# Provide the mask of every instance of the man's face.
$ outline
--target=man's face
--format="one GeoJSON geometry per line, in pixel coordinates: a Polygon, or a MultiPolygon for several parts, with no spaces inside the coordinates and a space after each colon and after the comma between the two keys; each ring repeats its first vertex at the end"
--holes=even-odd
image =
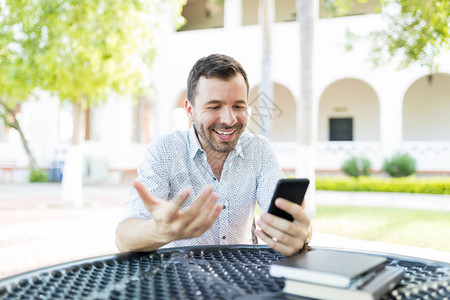
{"type": "Polygon", "coordinates": [[[184,102],[190,120],[195,123],[200,143],[203,149],[209,147],[218,152],[229,152],[234,149],[240,136],[244,130],[248,120],[247,103],[247,86],[242,75],[239,74],[228,80],[223,80],[215,78],[209,78],[201,77],[198,82],[197,87],[197,94],[195,100],[194,108],[189,101],[184,102]]]}

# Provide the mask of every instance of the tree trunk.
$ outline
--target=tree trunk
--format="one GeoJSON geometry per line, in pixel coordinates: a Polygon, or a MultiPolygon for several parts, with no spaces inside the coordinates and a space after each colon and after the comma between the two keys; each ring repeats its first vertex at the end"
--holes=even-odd
{"type": "Polygon", "coordinates": [[[310,180],[310,187],[307,194],[305,203],[307,212],[310,216],[314,216],[316,211],[315,202],[315,155],[313,143],[313,118],[314,114],[313,107],[313,86],[312,82],[313,76],[314,20],[314,0],[297,0],[297,16],[299,24],[300,34],[299,41],[300,39],[300,97],[297,108],[297,131],[298,137],[296,177],[308,177],[310,180]]]}
{"type": "Polygon", "coordinates": [[[83,106],[82,103],[73,103],[73,131],[72,142],[69,148],[65,159],[62,183],[62,205],[66,207],[79,208],[83,207],[82,186],[82,176],[83,156],[82,145],[84,138],[84,124],[85,126],[83,106]]]}
{"type": "Polygon", "coordinates": [[[271,135],[274,112],[274,104],[273,83],[271,77],[271,27],[274,20],[274,0],[260,0],[259,5],[259,22],[262,34],[262,68],[261,81],[258,93],[258,112],[256,112],[259,117],[259,127],[261,131],[260,133],[270,139],[271,135]]]}
{"type": "Polygon", "coordinates": [[[0,102],[0,106],[2,106],[5,112],[0,115],[4,120],[6,125],[18,131],[24,148],[29,160],[29,167],[33,170],[39,169],[38,168],[37,163],[31,150],[28,144],[28,142],[23,132],[18,119],[16,118],[16,114],[14,110],[9,108],[1,99],[0,102]]]}

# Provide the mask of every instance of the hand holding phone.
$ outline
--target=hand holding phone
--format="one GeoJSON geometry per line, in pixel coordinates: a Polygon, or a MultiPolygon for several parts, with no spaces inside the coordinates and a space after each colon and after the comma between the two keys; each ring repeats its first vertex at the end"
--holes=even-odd
{"type": "Polygon", "coordinates": [[[269,208],[268,213],[272,214],[285,219],[289,221],[293,221],[293,217],[291,215],[275,206],[275,200],[278,198],[283,198],[298,204],[301,205],[303,201],[305,195],[309,184],[309,180],[305,178],[297,178],[295,179],[280,179],[278,182],[273,196],[269,208]]]}

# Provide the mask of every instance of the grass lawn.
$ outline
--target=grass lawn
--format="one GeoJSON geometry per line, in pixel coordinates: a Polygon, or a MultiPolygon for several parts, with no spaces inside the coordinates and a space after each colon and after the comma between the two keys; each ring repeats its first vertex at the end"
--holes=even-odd
{"type": "Polygon", "coordinates": [[[339,206],[331,206],[319,205],[316,216],[312,221],[314,227],[314,231],[348,237],[381,242],[426,248],[442,251],[450,252],[450,212],[441,212],[437,211],[394,208],[339,206]]]}

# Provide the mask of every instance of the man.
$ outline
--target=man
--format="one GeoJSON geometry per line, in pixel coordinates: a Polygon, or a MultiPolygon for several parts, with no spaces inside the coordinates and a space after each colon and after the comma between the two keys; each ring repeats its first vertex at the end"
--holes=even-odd
{"type": "MultiPolygon", "coordinates": [[[[256,200],[263,211],[267,211],[278,179],[284,177],[268,140],[261,136],[244,132],[248,118],[248,99],[249,86],[246,74],[241,65],[231,57],[215,54],[198,60],[191,70],[188,79],[188,94],[184,105],[193,127],[187,132],[177,131],[155,139],[150,145],[138,170],[138,176],[126,205],[126,219],[119,224],[116,233],[116,245],[120,251],[151,251],[163,246],[180,246],[251,243],[251,232],[256,200]]],[[[279,197],[275,205],[294,216],[294,221],[290,222],[267,213],[262,213],[254,234],[269,246],[287,256],[295,254],[306,245],[311,236],[310,220],[300,206],[279,197]]]]}

